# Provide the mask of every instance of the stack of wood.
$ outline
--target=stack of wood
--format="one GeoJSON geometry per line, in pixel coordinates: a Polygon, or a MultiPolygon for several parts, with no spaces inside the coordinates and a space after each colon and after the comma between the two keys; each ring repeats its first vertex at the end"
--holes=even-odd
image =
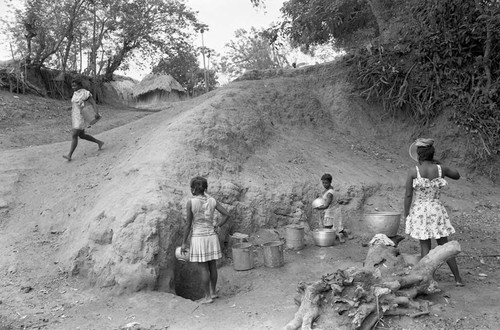
{"type": "Polygon", "coordinates": [[[25,79],[25,74],[16,68],[7,67],[5,68],[0,68],[0,88],[9,89],[10,92],[26,94],[27,93],[32,93],[41,96],[45,96],[45,93],[39,88],[25,79]]]}
{"type": "Polygon", "coordinates": [[[313,322],[318,318],[318,323],[337,329],[360,329],[364,330],[373,329],[384,316],[403,315],[414,317],[429,314],[428,307],[425,301],[418,302],[415,298],[420,295],[430,294],[439,291],[437,284],[433,278],[434,273],[447,259],[456,255],[460,252],[460,246],[458,242],[452,241],[436,248],[410,268],[396,247],[382,244],[372,245],[369,250],[363,268],[352,268],[339,270],[334,273],[325,275],[320,280],[313,283],[300,282],[298,286],[299,295],[295,299],[300,306],[294,318],[285,326],[285,330],[300,329],[311,329],[313,322]]]}

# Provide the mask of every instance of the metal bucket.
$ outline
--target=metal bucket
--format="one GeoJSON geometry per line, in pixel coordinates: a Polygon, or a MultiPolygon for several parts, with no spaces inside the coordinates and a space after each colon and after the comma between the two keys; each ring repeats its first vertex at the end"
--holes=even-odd
{"type": "Polygon", "coordinates": [[[183,252],[181,246],[180,246],[176,248],[175,253],[176,258],[181,262],[189,262],[190,258],[189,257],[189,251],[187,251],[183,252]]]}
{"type": "Polygon", "coordinates": [[[299,225],[290,225],[286,227],[286,247],[290,249],[296,250],[300,250],[304,248],[305,245],[304,240],[304,227],[299,225]]]}
{"type": "Polygon", "coordinates": [[[333,246],[335,243],[336,237],[336,231],[332,229],[317,229],[313,231],[313,238],[316,245],[322,247],[326,247],[333,246]]]}
{"type": "Polygon", "coordinates": [[[273,241],[266,243],[262,244],[263,249],[264,263],[265,266],[271,268],[277,268],[283,266],[284,262],[283,252],[283,248],[284,242],[282,241],[273,241]]]}
{"type": "Polygon", "coordinates": [[[252,244],[248,243],[239,243],[232,246],[233,267],[235,270],[242,271],[252,269],[254,266],[252,250],[251,251],[252,244]]]}

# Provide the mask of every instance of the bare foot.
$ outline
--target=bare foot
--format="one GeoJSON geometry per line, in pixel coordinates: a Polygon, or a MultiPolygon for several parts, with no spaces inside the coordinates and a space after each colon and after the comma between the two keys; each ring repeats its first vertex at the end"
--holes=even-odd
{"type": "Polygon", "coordinates": [[[339,233],[342,235],[346,237],[346,239],[351,240],[354,238],[354,237],[349,230],[345,229],[344,229],[339,233]]]}
{"type": "Polygon", "coordinates": [[[102,145],[103,147],[104,143],[105,142],[101,141],[99,143],[98,141],[98,146],[99,150],[102,150],[102,145]]]}
{"type": "Polygon", "coordinates": [[[71,161],[72,160],[70,156],[66,155],[61,156],[67,160],[67,161],[71,161]]]}
{"type": "Polygon", "coordinates": [[[213,299],[209,297],[210,298],[204,298],[201,300],[200,301],[201,304],[208,304],[213,303],[213,299]]]}

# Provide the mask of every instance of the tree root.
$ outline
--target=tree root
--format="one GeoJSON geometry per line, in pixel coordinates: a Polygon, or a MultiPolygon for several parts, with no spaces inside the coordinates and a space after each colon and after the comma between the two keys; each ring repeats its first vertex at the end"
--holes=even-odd
{"type": "Polygon", "coordinates": [[[322,293],[331,289],[328,283],[327,283],[322,280],[311,284],[307,284],[303,282],[299,283],[298,290],[302,295],[301,303],[299,309],[296,313],[294,318],[284,327],[284,330],[295,330],[301,328],[302,330],[311,329],[312,324],[314,321],[320,314],[320,300],[323,298],[322,293]]]}

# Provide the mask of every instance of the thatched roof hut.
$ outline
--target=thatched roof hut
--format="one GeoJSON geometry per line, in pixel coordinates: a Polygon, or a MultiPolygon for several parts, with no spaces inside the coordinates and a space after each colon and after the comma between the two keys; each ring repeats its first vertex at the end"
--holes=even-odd
{"type": "Polygon", "coordinates": [[[134,87],[133,96],[137,101],[139,103],[157,103],[163,101],[176,101],[181,99],[186,95],[185,90],[180,83],[176,81],[173,77],[167,74],[148,74],[141,82],[134,87]]]}

